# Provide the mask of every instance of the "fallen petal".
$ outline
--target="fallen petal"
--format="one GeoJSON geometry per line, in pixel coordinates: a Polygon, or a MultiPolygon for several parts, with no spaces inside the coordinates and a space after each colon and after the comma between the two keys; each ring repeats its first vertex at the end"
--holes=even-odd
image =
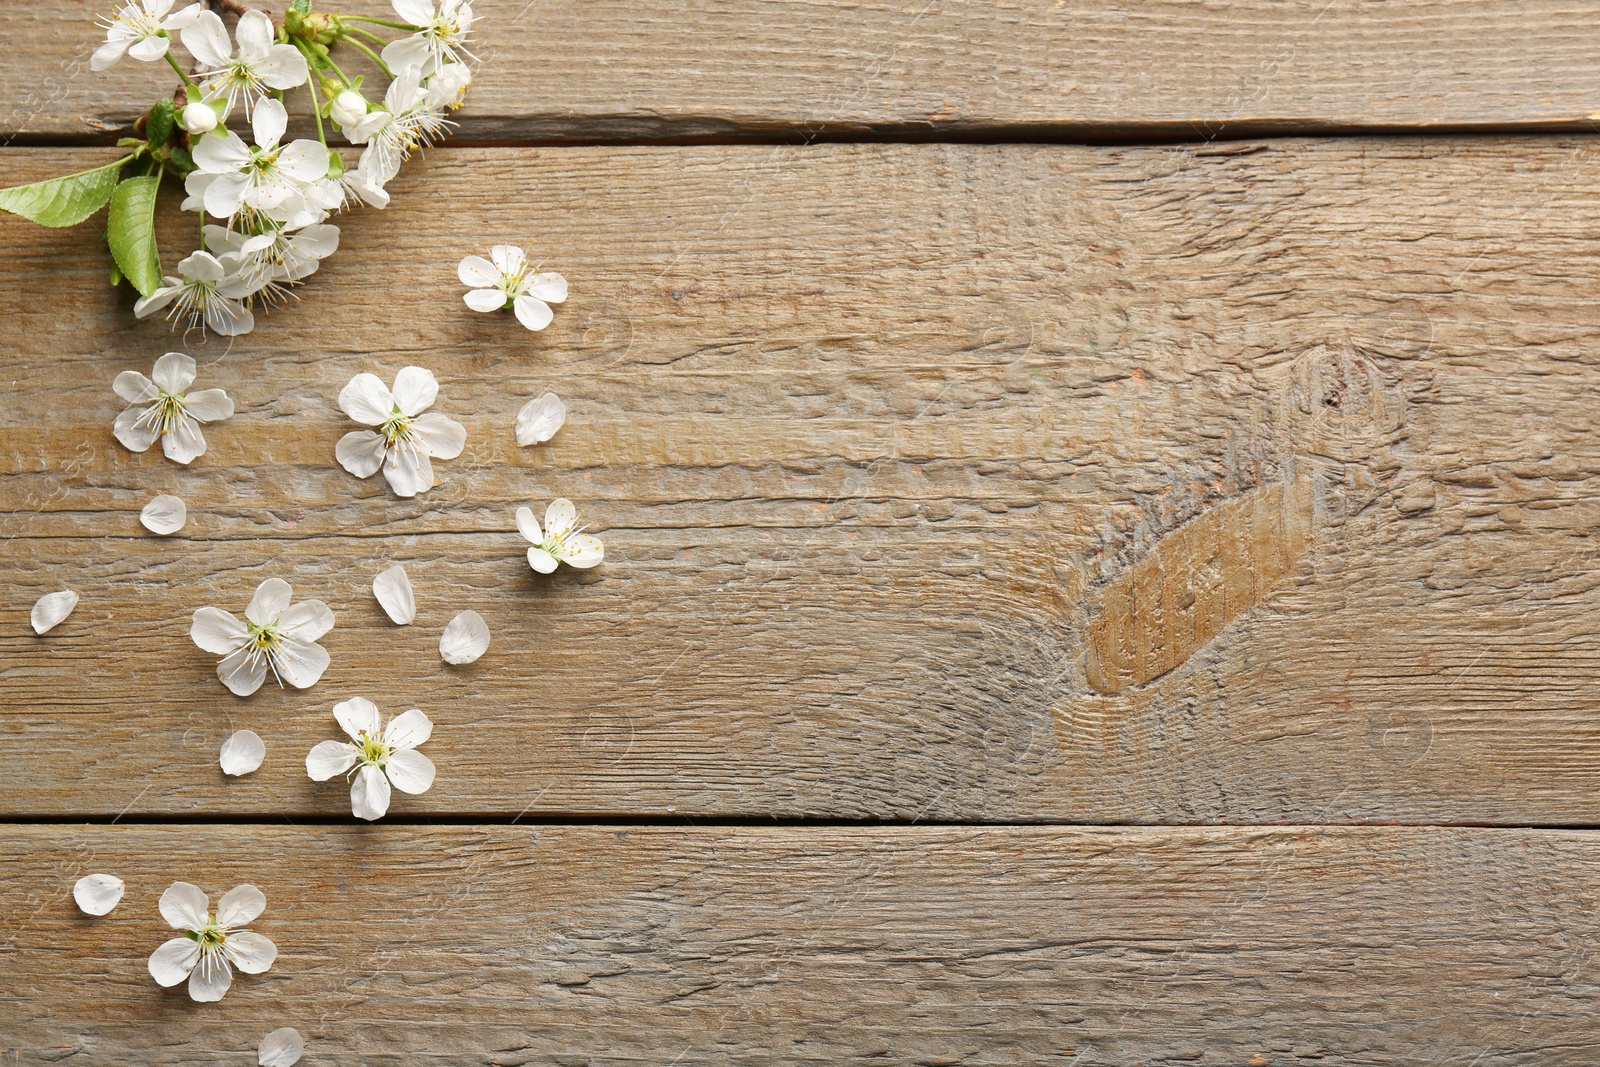
{"type": "Polygon", "coordinates": [[[86,914],[98,916],[106,915],[118,905],[124,893],[125,885],[123,880],[113,875],[96,873],[85,876],[76,882],[73,893],[77,906],[86,914]]]}
{"type": "Polygon", "coordinates": [[[547,392],[541,396],[528,401],[520,410],[515,425],[516,440],[520,446],[529,446],[547,441],[564,425],[566,406],[554,393],[547,392]]]}
{"type": "Polygon", "coordinates": [[[403,566],[397,564],[380,573],[373,581],[374,594],[390,619],[398,625],[407,625],[415,619],[416,611],[413,589],[403,566]]]}
{"type": "Polygon", "coordinates": [[[445,627],[440,642],[440,653],[446,664],[461,665],[473,663],[483,655],[490,643],[490,631],[482,617],[476,611],[468,610],[459,614],[445,627]]]}
{"type": "Polygon", "coordinates": [[[299,1061],[304,1051],[304,1040],[299,1032],[291,1027],[284,1027],[269,1033],[262,1041],[258,1050],[258,1062],[261,1067],[291,1067],[299,1061]]]}
{"type": "Polygon", "coordinates": [[[70,589],[44,595],[35,604],[31,613],[31,625],[37,634],[42,634],[50,630],[70,615],[79,601],[79,595],[70,589]]]}
{"type": "Polygon", "coordinates": [[[236,776],[252,773],[259,768],[264,759],[265,749],[262,739],[255,732],[248,730],[240,730],[231,735],[223,745],[220,752],[220,767],[224,773],[236,776]]]}
{"type": "Polygon", "coordinates": [[[187,515],[186,506],[183,500],[176,496],[163,494],[156,497],[142,509],[140,518],[143,525],[152,532],[164,536],[176,533],[185,526],[187,515]]]}

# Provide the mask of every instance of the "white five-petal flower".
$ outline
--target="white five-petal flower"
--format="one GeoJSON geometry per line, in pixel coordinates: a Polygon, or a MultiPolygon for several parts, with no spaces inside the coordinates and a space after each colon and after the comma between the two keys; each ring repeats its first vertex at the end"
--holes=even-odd
{"type": "Polygon", "coordinates": [[[210,914],[208,896],[199,888],[187,882],[176,882],[164,892],[158,904],[162,916],[173,928],[185,931],[185,935],[165,942],[153,952],[148,961],[148,971],[159,984],[167,988],[187,980],[189,997],[198,1002],[220,1001],[231,985],[233,966],[248,974],[266,973],[277,957],[277,948],[270,939],[242,928],[263,913],[267,899],[257,887],[247,884],[234,887],[219,900],[215,917],[210,914]]]}
{"type": "Polygon", "coordinates": [[[453,459],[464,449],[466,428],[440,413],[425,413],[438,395],[438,383],[431,371],[410,365],[398,372],[392,392],[374,373],[357,374],[339,394],[339,406],[352,420],[377,430],[352,431],[341,438],[336,447],[336,457],[343,467],[358,478],[369,478],[381,468],[390,487],[398,496],[411,497],[432,488],[434,481],[431,459],[453,459]]]}
{"type": "MultiPolygon", "coordinates": [[[[137,371],[124,371],[114,379],[113,388],[117,395],[130,404],[115,420],[113,431],[117,440],[132,451],[145,452],[159,439],[166,457],[186,465],[206,451],[206,442],[200,424],[226,419],[234,413],[234,403],[222,389],[188,391],[196,376],[196,362],[185,353],[169,352],[157,359],[149,378],[137,371]]],[[[162,532],[175,532],[182,524],[181,518],[178,525],[162,532]]]]}
{"type": "Polygon", "coordinates": [[[459,62],[462,58],[475,59],[464,47],[474,20],[469,0],[444,0],[436,9],[432,0],[392,0],[393,8],[402,20],[417,28],[411,36],[390,42],[382,51],[382,59],[394,71],[414,66],[424,75],[431,74],[435,68],[449,62],[459,62]]]}
{"type": "Polygon", "coordinates": [[[552,573],[562,561],[576,568],[590,568],[600,563],[604,556],[604,546],[596,537],[576,531],[578,516],[572,501],[559,497],[550,503],[546,511],[543,531],[531,508],[525,506],[517,509],[516,516],[519,531],[531,544],[527,554],[530,566],[540,574],[552,573]]]}
{"type": "Polygon", "coordinates": [[[567,300],[568,288],[565,278],[556,272],[532,273],[523,251],[515,246],[498,245],[491,248],[489,260],[479,256],[466,256],[457,268],[461,283],[473,288],[464,297],[466,304],[475,311],[489,312],[512,307],[518,319],[528,330],[541,331],[552,321],[553,313],[548,304],[567,300]]]}
{"type": "Polygon", "coordinates": [[[383,106],[370,112],[365,119],[344,131],[352,144],[366,144],[358,167],[380,186],[393,179],[402,164],[416,149],[430,146],[456,124],[447,117],[449,102],[430,91],[415,66],[401,69],[386,91],[383,106]]]}
{"type": "Polygon", "coordinates": [[[358,697],[336,704],[333,709],[336,720],[353,742],[325,741],[315,745],[306,758],[307,774],[317,782],[356,770],[351,786],[352,812],[356,817],[371,821],[382,817],[388,809],[392,786],[410,794],[422,794],[432,787],[436,771],[431,759],[414,750],[431,736],[432,723],[423,712],[413,709],[394,717],[381,729],[378,709],[368,700],[358,697]]]}
{"type": "Polygon", "coordinates": [[[271,18],[261,11],[251,10],[240,16],[236,30],[238,52],[234,53],[221,17],[211,11],[202,11],[180,31],[181,40],[204,68],[198,78],[205,100],[222,99],[227,102],[221,117],[225,120],[240,96],[244,98],[247,115],[270,91],[294,88],[307,82],[308,69],[304,56],[291,44],[274,42],[275,32],[271,18]]]}
{"type": "Polygon", "coordinates": [[[199,648],[223,656],[217,668],[218,677],[236,695],[249,696],[259,689],[270,670],[280,681],[302,689],[312,686],[322,676],[331,658],[317,641],[333,627],[335,619],[331,610],[321,600],[307,600],[291,606],[292,587],[280,578],[270,578],[260,584],[245,612],[245,622],[218,607],[202,607],[193,614],[191,637],[199,648]]]}
{"type": "Polygon", "coordinates": [[[236,276],[231,276],[222,263],[208,252],[196,251],[178,264],[179,277],[165,276],[165,285],[135,303],[134,312],[140,318],[171,305],[166,317],[171,321],[185,320],[188,330],[202,326],[224,336],[234,336],[250,333],[254,324],[253,314],[242,302],[249,292],[236,276]]]}
{"type": "Polygon", "coordinates": [[[255,146],[248,146],[232,131],[215,131],[199,138],[191,153],[198,170],[216,176],[204,188],[202,200],[207,212],[217,218],[230,218],[245,207],[283,222],[306,210],[306,188],[327,176],[330,160],[328,149],[316,140],[301,139],[279,146],[287,127],[287,113],[282,102],[268,98],[255,108],[252,124],[255,146]]]}
{"type": "Polygon", "coordinates": [[[127,55],[142,61],[158,61],[168,53],[171,32],[181,30],[195,21],[202,11],[201,4],[190,4],[174,14],[168,15],[176,0],[128,0],[105,24],[107,33],[105,42],[95,51],[90,60],[91,70],[98,71],[108,69],[127,55]]]}

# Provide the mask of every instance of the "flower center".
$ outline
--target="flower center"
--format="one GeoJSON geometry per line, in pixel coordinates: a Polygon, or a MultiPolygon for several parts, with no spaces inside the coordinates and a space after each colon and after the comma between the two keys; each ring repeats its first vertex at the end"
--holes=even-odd
{"type": "Polygon", "coordinates": [[[185,395],[181,393],[170,393],[165,390],[160,390],[158,397],[151,401],[141,419],[151,431],[161,435],[169,433],[179,424],[185,410],[185,395]]]}
{"type": "Polygon", "coordinates": [[[277,623],[258,624],[253,622],[247,622],[247,646],[253,649],[264,652],[270,652],[279,645],[281,638],[279,627],[277,623]]]}
{"type": "Polygon", "coordinates": [[[381,738],[372,736],[363,731],[358,757],[361,763],[384,768],[391,751],[391,747],[382,742],[381,738]]]}
{"type": "Polygon", "coordinates": [[[198,944],[203,955],[219,952],[228,935],[228,930],[217,923],[209,914],[202,929],[186,931],[186,936],[198,944]]]}
{"type": "Polygon", "coordinates": [[[388,445],[392,447],[401,444],[410,443],[414,437],[412,426],[412,418],[403,414],[398,407],[394,407],[390,417],[379,427],[380,431],[385,437],[388,445]]]}

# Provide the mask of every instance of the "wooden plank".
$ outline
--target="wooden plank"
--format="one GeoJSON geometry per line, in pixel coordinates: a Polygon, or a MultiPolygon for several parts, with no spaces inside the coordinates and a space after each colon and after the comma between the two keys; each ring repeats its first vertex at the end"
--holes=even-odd
{"type": "MultiPolygon", "coordinates": [[[[299,761],[332,730],[330,705],[353,694],[435,717],[439,785],[397,814],[650,813],[1122,822],[1126,821],[1597,823],[1596,442],[1600,170],[1590,141],[1280,142],[1195,152],[1031,146],[440,150],[405,178],[390,212],[349,218],[340,250],[291,307],[235,343],[190,348],[241,408],[190,470],[114,445],[112,376],[181,342],[107,289],[92,235],[0,220],[6,406],[0,414],[6,603],[0,614],[7,813],[339,813],[343,792],[304,780],[299,761]],[[444,383],[439,407],[469,425],[468,449],[427,496],[406,502],[335,467],[332,445],[349,427],[333,401],[351,374],[428,364],[444,383]],[[229,697],[186,635],[191,612],[206,603],[238,610],[269,574],[333,605],[332,668],[317,689],[229,697]],[[573,296],[542,335],[462,307],[455,261],[502,237],[520,240],[572,280],[573,296]],[[512,509],[562,493],[577,500],[609,548],[601,569],[536,579],[526,567],[512,509]],[[473,668],[447,669],[434,658],[439,628],[467,606],[488,618],[495,645],[473,668]],[[510,425],[521,400],[550,388],[569,401],[571,421],[547,448],[516,449],[510,425]],[[407,563],[419,589],[419,624],[394,629],[370,598],[370,578],[392,560],[407,563]],[[225,782],[214,764],[222,738],[247,725],[269,740],[266,770],[225,782]],[[165,490],[189,500],[191,526],[170,542],[140,532],[138,508],[165,490]],[[85,597],[75,616],[43,639],[25,623],[34,597],[66,584],[85,597]]],[[[99,151],[8,152],[14,171],[35,176],[101,157],[99,151]]],[[[167,234],[169,263],[190,235],[167,234]]]]}
{"type": "Polygon", "coordinates": [[[1383,1064],[1428,1062],[1581,1067],[1600,1054],[1590,943],[1600,934],[1600,855],[1593,832],[1462,829],[717,828],[12,827],[1,828],[0,999],[7,1020],[0,1047],[18,1067],[65,1061],[239,1064],[268,1030],[297,1026],[317,1064],[1011,1064],[1383,1064]],[[217,894],[246,880],[264,890],[268,910],[252,927],[275,941],[281,954],[268,975],[241,977],[219,1005],[199,1005],[157,987],[145,972],[146,955],[171,934],[154,909],[162,889],[180,877],[217,894]],[[129,889],[110,917],[86,919],[71,904],[71,883],[87,871],[119,872],[129,889]]]}
{"type": "MultiPolygon", "coordinates": [[[[639,0],[594,0],[580,5],[544,0],[481,0],[480,55],[486,60],[463,124],[462,137],[524,142],[694,138],[805,140],[819,136],[975,136],[1209,140],[1213,136],[1409,127],[1591,130],[1600,99],[1600,74],[1592,60],[1593,12],[1563,0],[1436,0],[1377,5],[1362,0],[1232,0],[1224,5],[1155,0],[1138,3],[1013,0],[993,4],[804,2],[689,0],[664,6],[639,0]]],[[[127,129],[165,80],[132,60],[99,75],[86,67],[103,2],[67,0],[55,5],[9,4],[0,9],[0,32],[13,57],[0,74],[0,99],[10,102],[0,131],[37,138],[109,136],[127,129]]],[[[386,10],[386,4],[340,5],[340,10],[386,10]]]]}

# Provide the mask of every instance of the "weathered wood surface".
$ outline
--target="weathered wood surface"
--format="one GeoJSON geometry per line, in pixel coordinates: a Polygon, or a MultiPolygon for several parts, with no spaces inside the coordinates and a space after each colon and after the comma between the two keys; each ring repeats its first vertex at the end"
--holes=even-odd
{"type": "MultiPolygon", "coordinates": [[[[91,230],[48,231],[0,218],[0,310],[9,401],[0,415],[6,605],[0,612],[6,813],[341,813],[343,790],[304,779],[303,753],[333,730],[330,705],[353,694],[434,716],[439,785],[396,813],[589,813],[1169,822],[1414,821],[1589,824],[1599,821],[1595,529],[1600,381],[1600,167],[1590,140],[1291,141],[1189,150],[973,146],[439,150],[405,177],[393,210],[349,218],[341,247],[295,305],[233,344],[189,348],[240,408],[190,470],[114,444],[112,377],[182,343],[107,288],[91,230]],[[358,370],[392,373],[412,361],[439,373],[442,410],[468,424],[468,449],[427,496],[407,502],[336,467],[337,391],[358,370]],[[332,666],[316,689],[231,698],[186,634],[196,606],[239,608],[269,574],[333,605],[332,666]],[[498,239],[517,239],[573,281],[573,296],[542,335],[462,306],[454,263],[498,239]],[[514,507],[570,495],[609,545],[602,568],[538,579],[526,568],[514,507]],[[440,627],[467,606],[487,617],[495,644],[476,666],[450,670],[435,655],[440,627]],[[521,400],[551,388],[568,400],[569,424],[548,447],[517,449],[510,428],[521,400]],[[369,594],[373,574],[402,560],[420,592],[417,625],[391,627],[369,594]],[[230,730],[250,726],[268,739],[268,765],[250,779],[224,781],[215,754],[230,730]],[[142,533],[138,508],[166,490],[189,501],[190,526],[171,541],[142,533]],[[42,639],[25,622],[35,597],[66,584],[84,595],[75,616],[42,639]]],[[[20,180],[100,158],[99,151],[8,151],[0,164],[20,180]]],[[[188,228],[167,235],[169,263],[188,247],[188,228]]]]}
{"type": "Polygon", "coordinates": [[[1477,1067],[1590,1067],[1600,1050],[1592,944],[1600,934],[1600,840],[1593,832],[1461,829],[716,828],[116,827],[0,826],[0,1014],[0,1056],[20,1067],[49,1063],[241,1064],[267,1031],[292,1024],[308,1037],[307,1063],[342,1065],[634,1064],[811,1064],[1302,1065],[1473,1064],[1477,1067]],[[263,889],[269,907],[252,927],[277,942],[281,955],[268,975],[240,977],[221,1004],[199,1005],[157,987],[144,971],[147,954],[170,935],[154,908],[162,889],[181,877],[217,894],[245,880],[263,889]],[[69,898],[72,880],[92,870],[120,873],[129,889],[118,910],[99,920],[77,914],[69,898]]]}
{"type": "MultiPolygon", "coordinates": [[[[529,141],[653,138],[807,138],[831,135],[894,135],[1206,139],[1221,134],[1401,128],[1591,129],[1600,104],[1600,68],[1593,62],[1594,11],[1562,0],[1456,0],[1379,4],[1363,0],[1242,0],[1203,4],[1174,0],[1128,3],[1031,0],[991,3],[699,0],[662,4],[639,0],[480,0],[479,54],[485,61],[461,130],[466,138],[529,141]]],[[[124,130],[165,83],[167,69],[127,61],[106,74],[89,72],[87,58],[102,35],[93,21],[110,3],[64,0],[60,3],[0,6],[0,39],[7,41],[8,61],[0,71],[0,133],[34,138],[108,136],[124,130]]],[[[387,5],[340,3],[339,10],[374,12],[387,5]]]]}

